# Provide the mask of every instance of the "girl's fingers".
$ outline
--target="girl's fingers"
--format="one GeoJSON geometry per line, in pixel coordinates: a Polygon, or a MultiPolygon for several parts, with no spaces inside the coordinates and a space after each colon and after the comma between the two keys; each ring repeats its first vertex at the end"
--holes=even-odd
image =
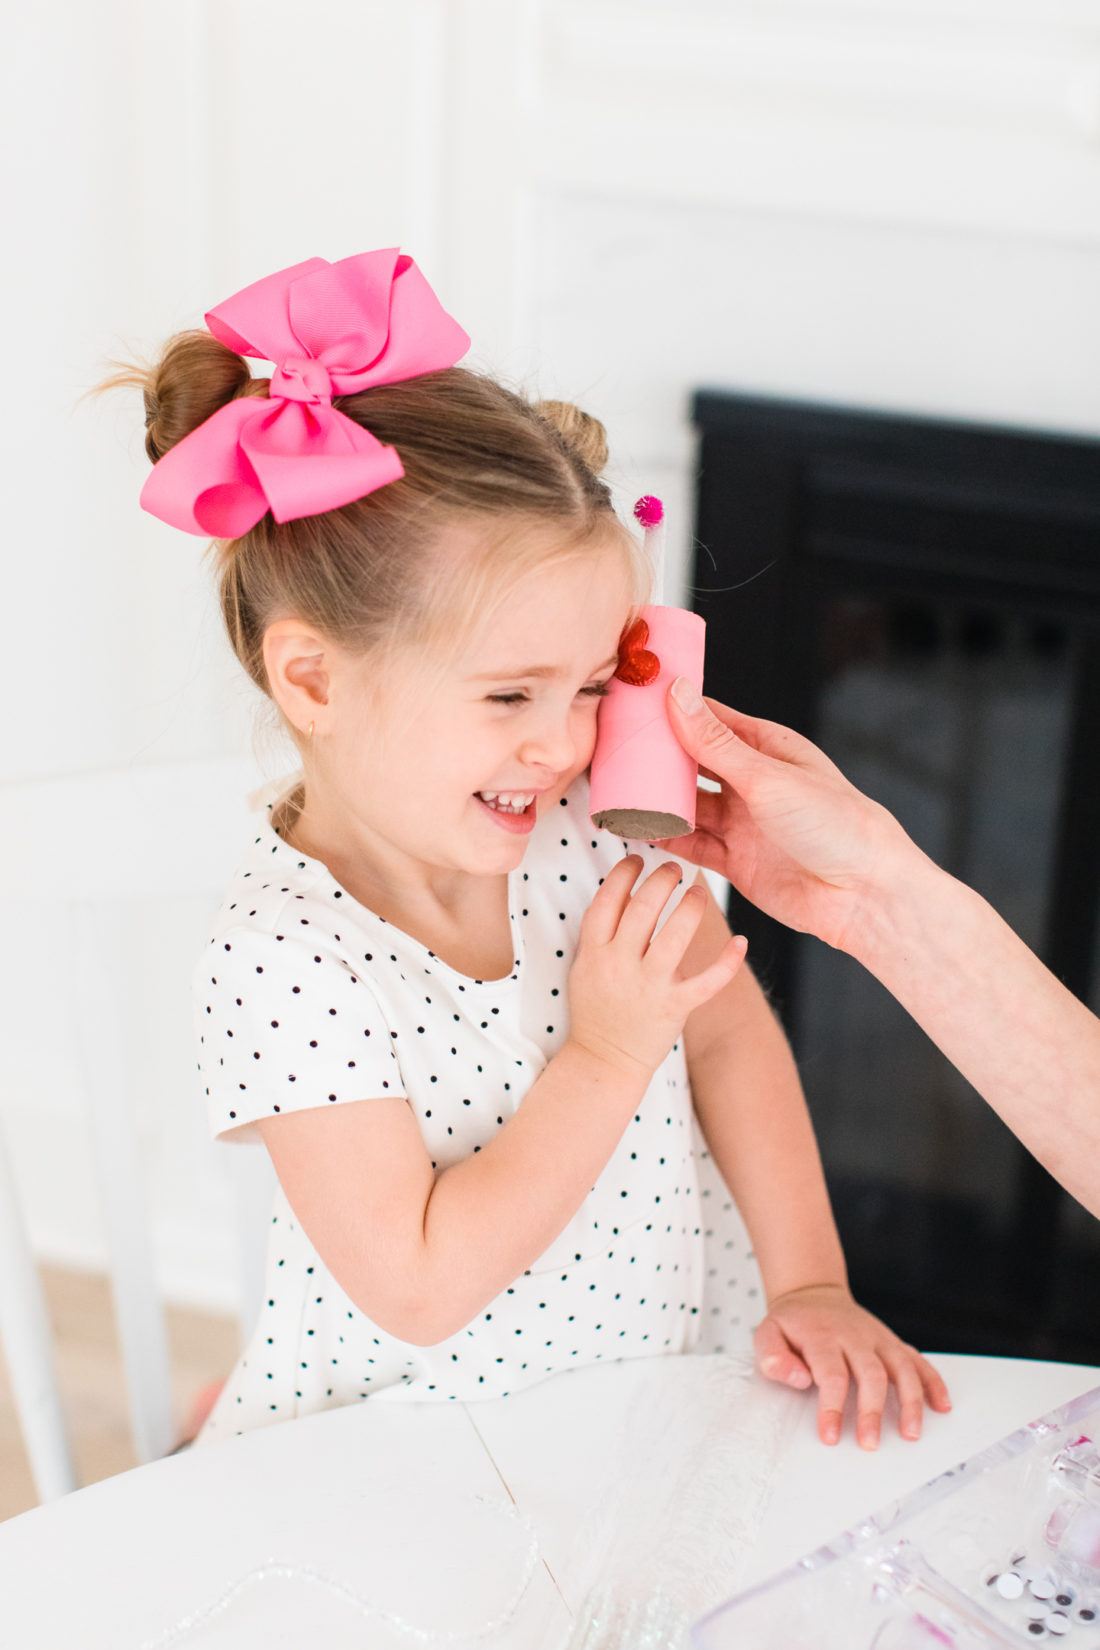
{"type": "Polygon", "coordinates": [[[643,867],[643,861],[639,855],[629,855],[612,869],[590,903],[581,924],[584,937],[595,944],[606,944],[616,935],[623,913],[630,900],[631,891],[643,867]]]}
{"type": "Polygon", "coordinates": [[[884,1353],[883,1360],[897,1393],[899,1412],[898,1431],[903,1438],[915,1440],[921,1436],[924,1402],[924,1387],[917,1360],[907,1347],[900,1347],[892,1353],[884,1353]]]}
{"type": "Polygon", "coordinates": [[[840,1352],[832,1348],[817,1354],[806,1353],[811,1373],[819,1391],[818,1412],[818,1434],[823,1444],[834,1445],[839,1442],[850,1381],[848,1366],[840,1352]]]}
{"type": "Polygon", "coordinates": [[[792,1341],[779,1322],[769,1315],[755,1331],[754,1344],[759,1369],[769,1378],[795,1386],[802,1384],[797,1371],[806,1371],[818,1388],[818,1433],[823,1443],[836,1444],[840,1438],[846,1401],[852,1380],[856,1387],[856,1438],[861,1449],[876,1450],[880,1441],[883,1415],[890,1384],[896,1389],[899,1411],[899,1433],[908,1440],[921,1435],[924,1402],[941,1411],[951,1408],[946,1386],[933,1366],[914,1349],[893,1337],[869,1336],[859,1323],[826,1331],[819,1327],[792,1341]]]}
{"type": "Polygon", "coordinates": [[[779,1326],[770,1318],[765,1318],[757,1328],[754,1335],[754,1347],[758,1366],[766,1378],[804,1390],[812,1384],[812,1377],[806,1364],[790,1345],[779,1326]]]}
{"type": "Polygon", "coordinates": [[[697,885],[687,889],[679,903],[668,917],[660,931],[654,934],[648,945],[648,955],[655,965],[674,973],[695,936],[706,912],[708,903],[707,890],[697,885]]]}
{"type": "Polygon", "coordinates": [[[880,1442],[882,1417],[890,1380],[882,1360],[873,1352],[857,1358],[852,1364],[857,1387],[857,1404],[856,1435],[859,1446],[867,1450],[875,1450],[880,1442]]]}
{"type": "Polygon", "coordinates": [[[945,1382],[931,1363],[920,1354],[916,1354],[916,1365],[923,1387],[927,1402],[931,1408],[941,1413],[949,1412],[952,1407],[952,1402],[945,1382]]]}
{"type": "Polygon", "coordinates": [[[640,886],[626,904],[619,920],[616,937],[640,956],[646,952],[652,940],[655,928],[670,898],[682,879],[680,867],[669,861],[655,869],[640,886]]]}
{"type": "Polygon", "coordinates": [[[701,1006],[731,981],[745,959],[748,942],[744,935],[732,936],[716,960],[704,970],[683,983],[682,988],[693,1007],[701,1006]]]}

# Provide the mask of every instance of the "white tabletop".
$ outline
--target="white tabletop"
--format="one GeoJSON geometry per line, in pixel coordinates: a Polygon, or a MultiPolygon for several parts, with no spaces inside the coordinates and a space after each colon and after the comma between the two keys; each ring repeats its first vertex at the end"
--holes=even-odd
{"type": "Polygon", "coordinates": [[[1023,1424],[1100,1385],[1100,1369],[1079,1365],[929,1353],[949,1386],[954,1408],[948,1415],[926,1414],[921,1441],[914,1443],[901,1440],[892,1421],[884,1427],[880,1449],[865,1453],[854,1446],[849,1432],[844,1444],[827,1450],[817,1441],[813,1403],[804,1399],[798,1425],[784,1456],[772,1499],[745,1568],[745,1585],[765,1578],[892,1501],[994,1443],[1023,1424]]]}
{"type": "MultiPolygon", "coordinates": [[[[219,1650],[274,1650],[307,1642],[318,1650],[477,1641],[498,1650],[560,1650],[584,1604],[576,1545],[592,1500],[618,1478],[643,1485],[631,1426],[652,1424],[654,1393],[664,1402],[695,1359],[652,1360],[571,1372],[509,1399],[468,1406],[362,1404],[278,1426],[139,1468],[0,1525],[0,1618],[4,1642],[23,1650],[219,1650]]],[[[755,1540],[740,1566],[743,1584],[760,1579],[884,1504],[1044,1412],[1100,1383],[1100,1369],[945,1355],[937,1360],[956,1401],[950,1416],[928,1416],[920,1443],[904,1443],[887,1427],[878,1453],[859,1452],[849,1433],[834,1450],[816,1442],[813,1397],[750,1387],[748,1398],[782,1422],[771,1486],[755,1513],[755,1540]]],[[[651,1513],[674,1523],[675,1496],[651,1513]]]]}

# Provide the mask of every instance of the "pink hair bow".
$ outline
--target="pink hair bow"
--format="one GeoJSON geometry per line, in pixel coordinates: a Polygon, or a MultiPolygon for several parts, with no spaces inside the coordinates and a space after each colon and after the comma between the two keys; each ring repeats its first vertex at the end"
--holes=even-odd
{"type": "Polygon", "coordinates": [[[248,531],[270,509],[278,523],[320,513],[358,499],[405,474],[398,454],[331,405],[333,395],[347,395],[454,365],[469,350],[470,338],[445,311],[411,258],[391,249],[360,254],[333,264],[316,257],[254,283],[205,315],[210,332],[239,353],[275,363],[268,398],[246,395],[223,406],[157,461],[140,495],[143,508],[173,526],[204,536],[235,538],[248,531]]]}

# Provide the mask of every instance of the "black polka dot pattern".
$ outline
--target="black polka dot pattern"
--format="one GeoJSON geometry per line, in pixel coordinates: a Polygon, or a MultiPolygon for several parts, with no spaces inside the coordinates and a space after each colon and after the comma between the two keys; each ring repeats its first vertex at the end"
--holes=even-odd
{"type": "MultiPolygon", "coordinates": [[[[213,1131],[240,1140],[257,1117],[392,1096],[407,1098],[434,1166],[441,1170],[479,1151],[505,1123],[568,1034],[566,982],[581,919],[599,883],[626,851],[640,852],[649,870],[669,856],[590,829],[584,780],[534,830],[522,865],[509,879],[513,969],[499,981],[473,981],[352,899],[317,861],[301,859],[266,823],[237,874],[194,978],[200,1068],[213,1131]]],[[[381,1330],[345,1296],[299,1226],[280,1189],[273,1214],[264,1307],[253,1340],[222,1394],[202,1437],[223,1436],[385,1392],[388,1398],[464,1400],[513,1392],[564,1368],[600,1361],[694,1350],[744,1350],[765,1307],[747,1237],[694,1121],[682,1044],[664,1062],[599,1181],[577,1214],[535,1265],[450,1339],[431,1347],[412,1346],[381,1330]]]]}

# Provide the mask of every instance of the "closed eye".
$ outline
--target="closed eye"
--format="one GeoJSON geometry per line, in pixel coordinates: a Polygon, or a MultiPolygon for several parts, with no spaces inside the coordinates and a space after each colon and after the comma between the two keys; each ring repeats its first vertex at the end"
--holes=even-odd
{"type": "MultiPolygon", "coordinates": [[[[512,692],[487,696],[487,702],[495,704],[510,705],[525,703],[529,701],[529,695],[525,692],[512,692]]],[[[604,697],[609,692],[608,683],[601,681],[587,685],[579,691],[579,696],[604,697]]]]}

